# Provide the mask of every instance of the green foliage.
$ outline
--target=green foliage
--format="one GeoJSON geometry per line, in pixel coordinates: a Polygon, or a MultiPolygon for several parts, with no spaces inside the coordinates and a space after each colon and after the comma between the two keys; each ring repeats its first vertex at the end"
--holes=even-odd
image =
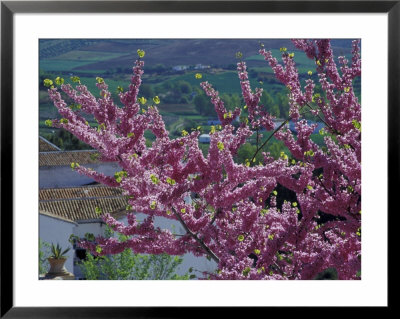
{"type": "MultiPolygon", "coordinates": [[[[171,256],[167,254],[154,255],[134,254],[131,249],[126,249],[118,254],[107,256],[96,257],[89,253],[86,254],[86,258],[79,266],[84,276],[88,280],[189,280],[189,273],[182,276],[175,273],[178,266],[182,263],[182,259],[178,256],[171,256]]],[[[110,227],[107,227],[105,237],[112,236],[114,233],[110,227]]],[[[118,239],[123,241],[128,238],[120,234],[118,239]]]]}
{"type": "Polygon", "coordinates": [[[55,246],[53,242],[51,245],[51,253],[49,257],[51,258],[58,259],[65,258],[68,256],[64,255],[71,249],[69,247],[63,250],[61,246],[57,243],[55,246]]]}
{"type": "Polygon", "coordinates": [[[178,84],[179,88],[181,93],[186,94],[190,93],[192,92],[192,88],[189,82],[185,81],[179,81],[178,84]]]}
{"type": "Polygon", "coordinates": [[[48,271],[49,267],[49,264],[47,259],[50,255],[50,244],[46,242],[39,238],[39,274],[44,274],[48,271]]]}
{"type": "Polygon", "coordinates": [[[134,254],[130,249],[126,249],[121,253],[110,256],[96,257],[87,253],[87,258],[79,265],[86,280],[185,280],[189,279],[188,273],[182,276],[175,274],[176,268],[182,263],[182,259],[177,256],[171,256],[167,254],[153,255],[148,255],[134,254]]]}
{"type": "Polygon", "coordinates": [[[280,157],[281,153],[287,151],[287,149],[283,142],[281,141],[276,140],[275,142],[269,142],[271,143],[267,145],[266,149],[267,153],[268,151],[272,157],[276,159],[280,157]]]}
{"type": "Polygon", "coordinates": [[[47,139],[49,141],[63,150],[85,150],[90,149],[92,148],[88,145],[82,142],[77,138],[73,135],[67,131],[63,129],[59,129],[54,132],[54,134],[43,134],[43,137],[47,139]]]}
{"type": "Polygon", "coordinates": [[[155,94],[153,89],[151,85],[149,84],[143,83],[140,87],[140,94],[146,98],[149,99],[153,98],[155,94]]]}
{"type": "Polygon", "coordinates": [[[210,101],[210,97],[209,99],[203,92],[202,94],[196,95],[195,99],[194,97],[194,102],[196,109],[201,115],[208,116],[216,116],[216,114],[215,109],[213,105],[210,101]]]}
{"type": "MultiPolygon", "coordinates": [[[[237,153],[237,162],[239,163],[243,163],[247,162],[252,158],[258,148],[254,145],[249,144],[251,143],[244,143],[239,149],[237,153]]],[[[260,151],[255,158],[256,162],[256,163],[261,162],[263,162],[263,157],[260,151]]]]}
{"type": "Polygon", "coordinates": [[[231,94],[225,93],[220,94],[220,96],[221,99],[224,103],[225,108],[228,110],[233,110],[237,107],[239,107],[240,108],[243,103],[244,103],[242,98],[237,94],[235,93],[231,94]]]}

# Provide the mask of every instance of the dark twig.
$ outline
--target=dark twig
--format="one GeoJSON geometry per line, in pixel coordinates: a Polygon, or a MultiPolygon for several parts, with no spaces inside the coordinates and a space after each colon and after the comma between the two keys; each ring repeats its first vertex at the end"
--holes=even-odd
{"type": "Polygon", "coordinates": [[[216,263],[219,263],[219,259],[210,248],[206,245],[202,239],[201,239],[188,228],[186,224],[183,220],[181,216],[173,209],[173,212],[175,216],[184,228],[189,235],[197,241],[200,245],[207,253],[216,263]]]}

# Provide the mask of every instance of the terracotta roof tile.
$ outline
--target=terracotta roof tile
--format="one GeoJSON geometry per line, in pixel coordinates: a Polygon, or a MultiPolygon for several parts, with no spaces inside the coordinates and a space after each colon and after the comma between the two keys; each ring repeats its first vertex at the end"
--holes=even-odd
{"type": "Polygon", "coordinates": [[[91,158],[94,154],[98,152],[94,150],[87,150],[85,151],[63,151],[43,152],[39,153],[39,166],[69,166],[73,162],[81,164],[90,164],[100,162],[96,159],[91,158]]]}
{"type": "Polygon", "coordinates": [[[93,219],[98,219],[99,215],[96,212],[96,207],[100,207],[103,213],[110,213],[116,217],[118,217],[126,213],[125,209],[128,202],[120,189],[102,186],[94,186],[90,187],[82,187],[51,189],[43,189],[39,190],[39,211],[45,211],[57,216],[75,221],[93,219]]]}
{"type": "Polygon", "coordinates": [[[44,138],[40,136],[39,137],[39,152],[47,152],[60,151],[60,148],[59,148],[44,138]]]}
{"type": "Polygon", "coordinates": [[[122,196],[122,189],[113,187],[101,186],[89,186],[84,187],[77,187],[59,188],[39,189],[39,201],[47,200],[68,199],[74,199],[100,197],[117,197],[122,196]]]}

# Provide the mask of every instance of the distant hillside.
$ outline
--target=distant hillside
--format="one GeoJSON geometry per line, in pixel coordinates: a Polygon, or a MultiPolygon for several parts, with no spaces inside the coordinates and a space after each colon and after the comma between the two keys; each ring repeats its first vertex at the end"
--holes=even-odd
{"type": "MultiPolygon", "coordinates": [[[[137,57],[136,52],[139,48],[146,51],[145,61],[147,65],[163,64],[166,68],[178,65],[194,65],[199,64],[224,66],[235,65],[237,61],[235,54],[239,51],[243,53],[244,58],[257,55],[260,47],[260,42],[264,44],[266,49],[275,49],[286,46],[290,50],[296,50],[289,39],[160,39],[84,39],[54,40],[48,39],[40,41],[40,61],[47,61],[40,67],[47,71],[53,71],[56,64],[62,61],[67,63],[59,71],[66,69],[85,72],[89,71],[108,70],[130,66],[137,57]]],[[[333,40],[334,49],[337,55],[341,54],[348,55],[351,47],[351,40],[333,40]]],[[[260,59],[252,59],[248,66],[265,66],[265,62],[260,59]]]]}

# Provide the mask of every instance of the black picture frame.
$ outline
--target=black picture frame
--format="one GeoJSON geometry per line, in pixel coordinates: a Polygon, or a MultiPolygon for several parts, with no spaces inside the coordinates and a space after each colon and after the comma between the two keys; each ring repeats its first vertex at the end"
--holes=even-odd
{"type": "MultiPolygon", "coordinates": [[[[189,313],[185,315],[188,310],[193,313],[192,309],[187,308],[101,307],[36,307],[32,308],[14,307],[13,298],[13,256],[12,247],[13,229],[13,94],[13,21],[15,13],[106,13],[147,12],[174,13],[187,12],[222,13],[226,12],[313,13],[388,13],[388,112],[388,195],[387,199],[389,210],[395,208],[394,201],[397,197],[395,184],[399,181],[399,147],[400,139],[398,122],[399,118],[400,66],[400,1],[310,1],[260,1],[1,1],[1,216],[1,282],[1,318],[127,318],[163,318],[192,317],[189,313]]],[[[226,308],[212,309],[212,315],[226,315],[226,308]]],[[[290,311],[296,311],[297,314],[308,311],[307,307],[299,308],[291,307],[290,311]]],[[[238,315],[248,313],[248,308],[234,310],[238,315]]],[[[210,309],[200,309],[198,314],[210,314],[210,309]]],[[[389,230],[395,224],[388,222],[388,234],[394,234],[389,230]]],[[[391,303],[389,298],[387,307],[380,308],[380,310],[389,310],[391,303]]],[[[331,309],[334,313],[340,309],[331,309]]],[[[388,240],[388,248],[392,241],[388,240]]]]}

